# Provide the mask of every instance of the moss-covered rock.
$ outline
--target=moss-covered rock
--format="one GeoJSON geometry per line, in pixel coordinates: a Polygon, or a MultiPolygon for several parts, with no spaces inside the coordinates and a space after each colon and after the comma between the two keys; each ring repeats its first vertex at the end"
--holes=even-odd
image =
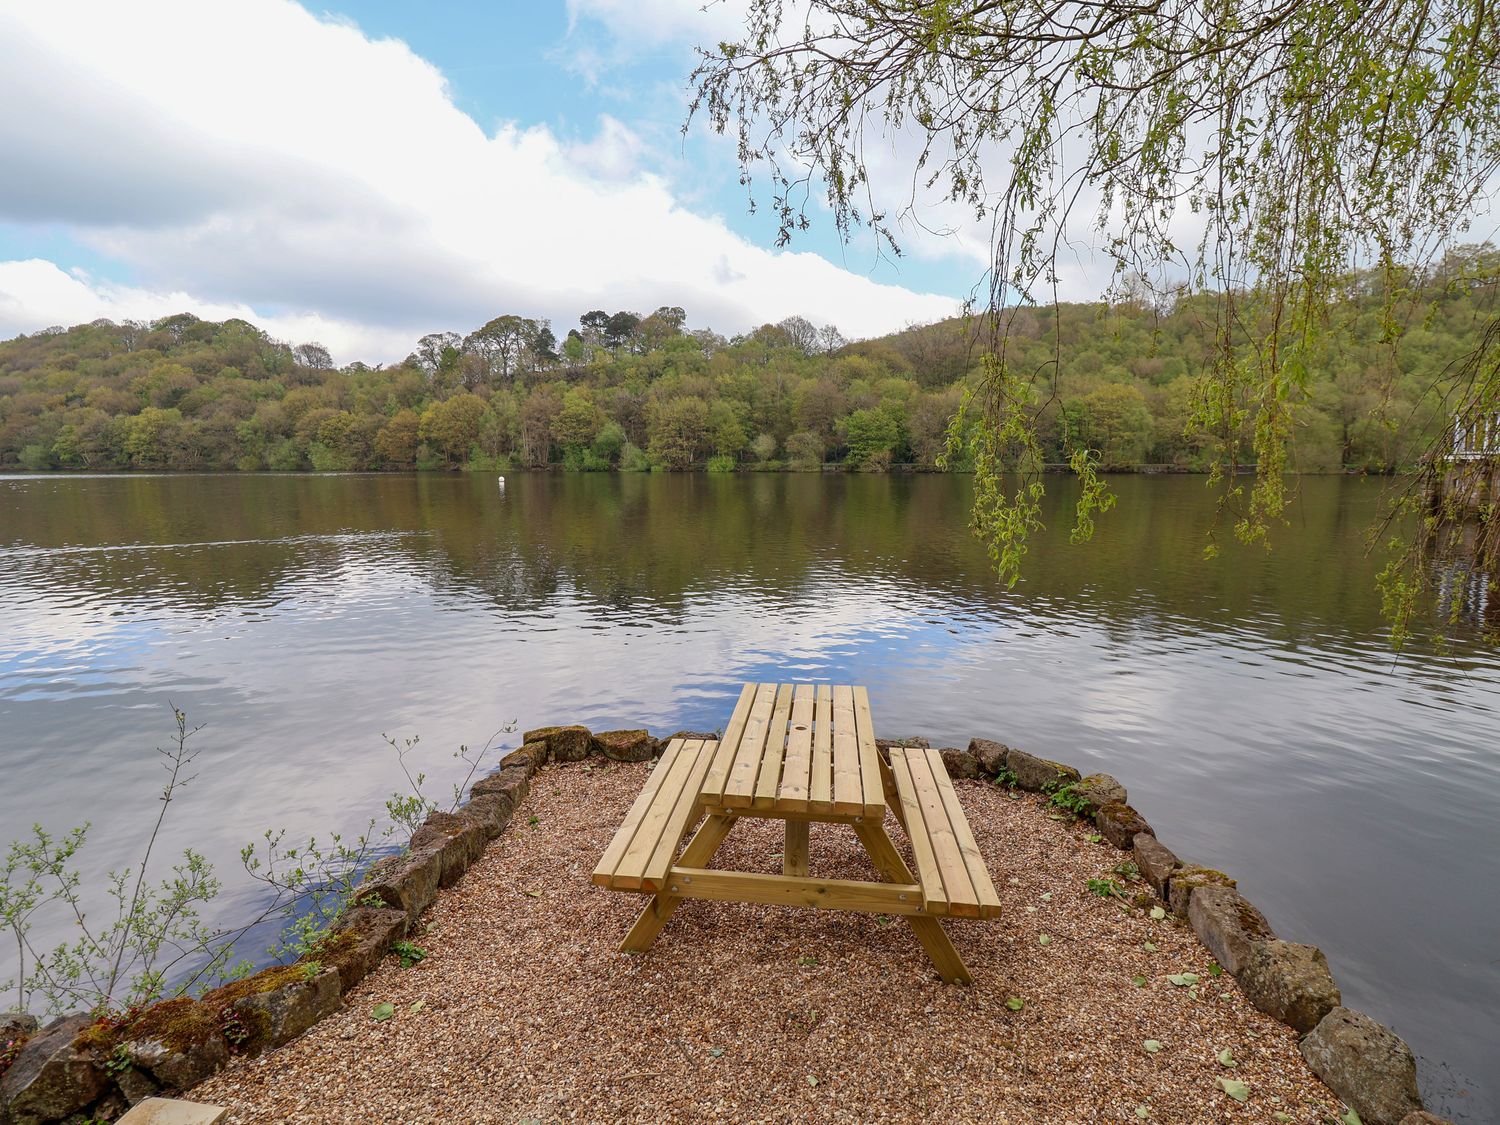
{"type": "MultiPolygon", "coordinates": [[[[186,997],[162,1002],[147,1009],[119,1031],[119,1038],[131,1063],[148,1074],[159,1087],[184,1090],[204,1080],[228,1062],[230,1052],[218,1014],[208,1005],[186,997]]],[[[154,1092],[143,1087],[133,1090],[120,1082],[121,1090],[132,1104],[154,1092]]]]}
{"type": "Polygon", "coordinates": [[[1112,801],[1098,808],[1094,815],[1095,823],[1100,833],[1110,844],[1122,850],[1131,850],[1136,834],[1154,834],[1153,829],[1140,813],[1131,806],[1119,801],[1112,801]]]}
{"type": "Polygon", "coordinates": [[[1011,749],[1005,744],[986,739],[974,738],[969,742],[968,751],[977,758],[986,776],[993,778],[1007,768],[1007,759],[1011,749]]]}
{"type": "Polygon", "coordinates": [[[1186,919],[1192,894],[1198,887],[1215,886],[1236,887],[1236,881],[1220,871],[1196,865],[1183,865],[1173,871],[1169,886],[1169,906],[1178,917],[1186,919]]]}
{"type": "Polygon", "coordinates": [[[1006,756],[1006,766],[1015,779],[1015,783],[1019,788],[1036,792],[1047,791],[1060,785],[1081,780],[1081,776],[1077,770],[1069,766],[1012,748],[1006,756]]]}
{"type": "Polygon", "coordinates": [[[1082,804],[1083,815],[1094,816],[1104,805],[1117,802],[1122,804],[1127,802],[1128,796],[1126,788],[1112,776],[1102,772],[1085,776],[1071,787],[1072,792],[1082,804]]]}
{"type": "Polygon", "coordinates": [[[393,942],[400,940],[408,931],[410,920],[404,910],[386,907],[356,906],[343,915],[334,931],[322,942],[312,958],[320,964],[338,971],[342,990],[346,992],[370,973],[385,955],[393,942]]]}
{"type": "Polygon", "coordinates": [[[592,753],[617,761],[641,762],[651,760],[658,752],[656,740],[644,729],[600,732],[592,736],[592,753]]]}
{"type": "Polygon", "coordinates": [[[1276,936],[1265,916],[1234,888],[1219,886],[1199,887],[1190,897],[1188,919],[1200,940],[1214,955],[1221,966],[1237,976],[1248,960],[1255,945],[1274,940],[1276,936]]]}
{"type": "Polygon", "coordinates": [[[588,757],[592,748],[592,736],[588,728],[578,725],[542,727],[524,733],[524,743],[542,742],[546,744],[551,760],[561,762],[580,761],[588,757]]]}
{"type": "Polygon", "coordinates": [[[531,740],[502,757],[498,764],[499,768],[525,768],[529,773],[533,773],[548,762],[551,754],[547,742],[540,740],[531,740]]]}
{"type": "Polygon", "coordinates": [[[337,1008],[342,997],[338,970],[299,963],[265,970],[242,981],[230,983],[205,995],[201,1002],[219,1012],[223,1021],[237,1023],[238,1047],[248,1053],[255,1054],[290,1041],[337,1008]]]}
{"type": "Polygon", "coordinates": [[[8,1125],[33,1125],[60,1120],[93,1104],[108,1091],[110,1085],[100,1057],[86,1042],[76,1041],[96,1023],[89,1015],[76,1015],[55,1021],[31,1036],[21,1048],[12,1064],[0,1078],[0,1111],[8,1125]]]}

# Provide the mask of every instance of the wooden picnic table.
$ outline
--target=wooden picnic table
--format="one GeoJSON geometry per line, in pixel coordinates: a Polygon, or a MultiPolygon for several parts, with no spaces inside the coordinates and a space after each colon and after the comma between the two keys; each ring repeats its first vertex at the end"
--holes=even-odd
{"type": "Polygon", "coordinates": [[[622,950],[648,950],[683,899],[695,898],[889,914],[905,917],[944,980],[967,984],[972,978],[938,920],[940,916],[998,917],[1000,903],[939,753],[925,748],[891,746],[887,758],[877,749],[868,695],[864,687],[802,684],[745,684],[721,739],[672,739],[593,873],[594,883],[613,889],[648,893],[653,896],[622,943],[622,950]],[[784,821],[783,871],[780,875],[709,868],[714,853],[741,816],[784,821]],[[809,873],[809,825],[815,821],[851,827],[885,882],[819,878],[809,873]],[[888,808],[907,833],[917,871],[913,873],[885,831],[884,820],[888,808]],[[693,825],[699,825],[679,855],[677,848],[693,825]]]}

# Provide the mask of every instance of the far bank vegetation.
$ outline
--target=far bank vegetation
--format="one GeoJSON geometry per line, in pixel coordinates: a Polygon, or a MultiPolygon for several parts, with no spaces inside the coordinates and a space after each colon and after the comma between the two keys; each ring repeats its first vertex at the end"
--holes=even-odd
{"type": "MultiPolygon", "coordinates": [[[[966,391],[979,379],[981,324],[955,319],[851,344],[835,329],[794,316],[733,338],[689,328],[682,308],[665,307],[649,313],[589,311],[559,340],[548,321],[501,315],[469,333],[432,332],[398,365],[336,367],[326,347],[285,344],[242,319],[213,324],[183,313],[151,323],[101,321],[0,342],[0,468],[298,471],[561,468],[576,471],[815,469],[831,463],[866,471],[940,468],[949,428],[966,391]]],[[[1042,372],[1035,407],[1044,458],[1060,464],[1080,441],[1097,451],[1106,470],[1155,466],[1193,472],[1210,465],[1230,441],[1247,454],[1254,416],[1246,409],[1237,434],[1199,432],[1192,425],[1214,341],[1211,296],[1133,297],[1128,291],[1116,301],[1023,309],[1011,322],[1010,362],[1042,372]]],[[[1495,298],[1492,247],[1467,248],[1390,294],[1385,274],[1352,274],[1315,350],[1320,361],[1299,374],[1295,467],[1300,472],[1395,471],[1409,468],[1448,422],[1424,395],[1475,348],[1495,298]]],[[[961,448],[945,467],[966,468],[961,448]]]]}

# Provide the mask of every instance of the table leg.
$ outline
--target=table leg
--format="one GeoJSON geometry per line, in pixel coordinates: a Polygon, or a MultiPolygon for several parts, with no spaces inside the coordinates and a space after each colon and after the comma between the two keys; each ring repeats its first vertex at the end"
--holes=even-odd
{"type": "Polygon", "coordinates": [[[788,819],[785,823],[785,836],[783,872],[790,876],[806,876],[809,872],[809,821],[788,819]]]}
{"type": "MultiPolygon", "coordinates": [[[[972,977],[936,917],[907,915],[906,919],[932,962],[946,982],[953,984],[972,984],[972,977]]],[[[917,882],[882,826],[877,824],[855,824],[854,828],[877,870],[889,881],[908,884],[917,882]]]]}
{"type": "MultiPolygon", "coordinates": [[[[651,946],[682,900],[664,891],[652,896],[620,946],[622,952],[643,952],[651,946]]],[[[678,861],[679,866],[705,867],[727,835],[736,818],[726,815],[710,815],[691,838],[678,861]]]]}

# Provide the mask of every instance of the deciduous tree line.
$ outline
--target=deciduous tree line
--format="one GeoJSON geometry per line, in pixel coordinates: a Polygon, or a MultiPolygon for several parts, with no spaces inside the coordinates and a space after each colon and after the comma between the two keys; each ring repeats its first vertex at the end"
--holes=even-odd
{"type": "MultiPolygon", "coordinates": [[[[184,313],[147,324],[107,322],[52,329],[0,343],[0,464],[27,469],[322,470],[561,467],[569,470],[812,467],[836,461],[858,469],[964,467],[963,433],[945,460],[950,428],[966,390],[979,382],[985,327],[971,319],[921,326],[875,340],[847,343],[836,331],[795,316],[733,338],[689,328],[683,308],[663,307],[648,315],[591,310],[559,341],[548,321],[504,314],[468,333],[440,332],[421,337],[409,358],[392,366],[335,365],[327,349],[312,343],[288,347],[242,319],[213,324],[184,313]]],[[[1038,372],[1034,413],[1044,460],[1061,463],[1080,442],[1097,451],[1106,469],[1156,465],[1198,470],[1222,453],[1223,435],[1198,427],[1215,340],[1210,295],[1127,296],[1110,303],[1012,309],[1009,362],[1038,372]]],[[[1295,467],[1305,471],[1406,468],[1446,419],[1419,406],[1423,390],[1471,351],[1495,300],[1493,249],[1477,246],[1455,254],[1420,277],[1405,278],[1404,316],[1392,321],[1388,273],[1356,273],[1314,348],[1295,445],[1295,467]]],[[[1254,415],[1246,410],[1238,439],[1251,454],[1254,415]]]]}

